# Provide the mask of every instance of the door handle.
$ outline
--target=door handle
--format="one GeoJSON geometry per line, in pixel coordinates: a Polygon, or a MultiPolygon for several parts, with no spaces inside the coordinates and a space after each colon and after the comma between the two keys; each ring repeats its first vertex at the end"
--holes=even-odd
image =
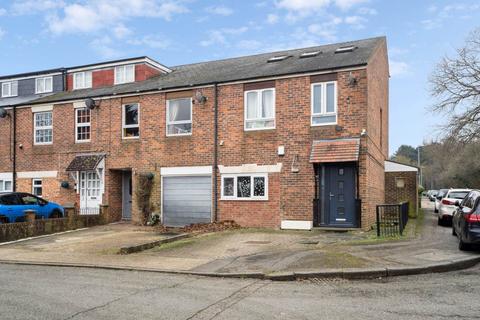
{"type": "Polygon", "coordinates": [[[329,197],[330,195],[330,198],[334,197],[334,193],[333,195],[330,191],[329,197]]]}

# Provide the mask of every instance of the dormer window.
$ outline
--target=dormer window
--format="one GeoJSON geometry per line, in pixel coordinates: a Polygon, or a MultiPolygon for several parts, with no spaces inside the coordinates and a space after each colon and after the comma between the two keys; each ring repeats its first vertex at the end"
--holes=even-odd
{"type": "Polygon", "coordinates": [[[18,95],[18,81],[8,81],[10,82],[6,82],[2,83],[1,90],[1,97],[13,97],[18,95]]]}
{"type": "Polygon", "coordinates": [[[135,65],[126,65],[122,66],[119,66],[115,67],[115,84],[120,84],[134,82],[135,80],[135,65]]]}
{"type": "Polygon", "coordinates": [[[36,78],[35,85],[35,93],[38,94],[44,93],[48,93],[53,91],[53,79],[50,75],[49,77],[44,77],[36,78]]]}
{"type": "Polygon", "coordinates": [[[91,71],[88,71],[84,72],[77,72],[73,74],[73,86],[74,90],[79,89],[91,88],[92,86],[92,73],[91,71]]]}

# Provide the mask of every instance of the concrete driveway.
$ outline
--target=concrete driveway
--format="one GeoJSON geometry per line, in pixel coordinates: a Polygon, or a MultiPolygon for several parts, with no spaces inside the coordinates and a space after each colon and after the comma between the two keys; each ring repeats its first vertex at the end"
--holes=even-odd
{"type": "Polygon", "coordinates": [[[372,241],[371,233],[360,232],[330,232],[317,230],[305,232],[246,229],[232,230],[210,234],[204,234],[162,245],[143,252],[126,255],[117,254],[120,247],[159,240],[169,236],[151,231],[143,227],[137,227],[127,224],[117,224],[97,227],[0,246],[0,261],[44,263],[146,269],[183,272],[232,274],[247,273],[297,272],[317,270],[404,267],[420,267],[451,262],[471,257],[479,257],[478,252],[462,252],[457,249],[457,239],[451,236],[449,228],[437,226],[434,211],[427,207],[422,226],[418,227],[414,219],[410,221],[410,231],[415,236],[408,240],[380,242],[372,241]]]}

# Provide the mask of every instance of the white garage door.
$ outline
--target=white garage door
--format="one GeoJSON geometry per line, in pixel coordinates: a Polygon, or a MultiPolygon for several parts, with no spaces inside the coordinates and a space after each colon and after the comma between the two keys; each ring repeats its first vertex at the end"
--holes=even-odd
{"type": "Polygon", "coordinates": [[[212,185],[211,176],[196,176],[192,177],[186,176],[180,177],[163,177],[163,224],[169,226],[183,226],[195,223],[211,223],[212,190],[212,185]]]}

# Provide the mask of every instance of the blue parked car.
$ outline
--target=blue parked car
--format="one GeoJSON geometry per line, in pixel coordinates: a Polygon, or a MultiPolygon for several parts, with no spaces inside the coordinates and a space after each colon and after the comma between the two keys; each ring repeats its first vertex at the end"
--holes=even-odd
{"type": "Polygon", "coordinates": [[[15,192],[10,192],[6,193],[0,193],[0,223],[8,223],[21,222],[25,221],[25,217],[24,210],[34,210],[36,213],[36,219],[60,218],[64,216],[64,208],[56,203],[50,202],[29,193],[15,192]]]}

